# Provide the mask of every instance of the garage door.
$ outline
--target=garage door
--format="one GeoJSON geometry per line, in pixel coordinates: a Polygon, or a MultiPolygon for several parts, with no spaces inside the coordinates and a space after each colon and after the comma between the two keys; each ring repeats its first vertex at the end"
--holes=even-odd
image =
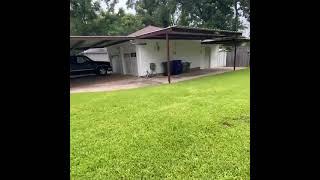
{"type": "Polygon", "coordinates": [[[138,75],[137,72],[137,64],[136,53],[126,53],[125,55],[124,53],[124,58],[126,70],[126,74],[137,76],[138,75]]]}

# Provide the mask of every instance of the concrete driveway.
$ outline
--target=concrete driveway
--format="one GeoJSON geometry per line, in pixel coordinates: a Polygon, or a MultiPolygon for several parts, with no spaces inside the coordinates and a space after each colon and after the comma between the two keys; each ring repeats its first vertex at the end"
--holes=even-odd
{"type": "Polygon", "coordinates": [[[152,85],[160,84],[162,83],[152,81],[148,79],[125,75],[113,74],[112,75],[104,77],[98,76],[91,76],[78,78],[70,79],[70,93],[87,92],[111,91],[114,90],[128,89],[147,86],[152,85]]]}
{"type": "MultiPolygon", "coordinates": [[[[146,79],[146,78],[131,76],[127,75],[113,74],[109,76],[90,76],[78,78],[74,78],[70,79],[70,93],[89,92],[109,91],[125,89],[129,89],[141,87],[168,83],[167,76],[163,76],[161,75],[154,77],[146,79]]],[[[230,67],[223,67],[221,68],[207,69],[199,70],[195,70],[188,73],[184,73],[179,75],[171,76],[171,82],[173,83],[197,78],[201,77],[215,74],[219,74],[234,70],[230,67]]],[[[239,67],[235,70],[245,69],[243,67],[239,67]]]]}

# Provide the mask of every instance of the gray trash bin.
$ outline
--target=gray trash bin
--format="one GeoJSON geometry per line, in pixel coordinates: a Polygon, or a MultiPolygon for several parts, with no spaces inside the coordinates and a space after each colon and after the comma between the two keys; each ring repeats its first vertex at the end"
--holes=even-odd
{"type": "Polygon", "coordinates": [[[185,72],[190,72],[190,68],[191,64],[190,62],[186,62],[185,72]]]}
{"type": "Polygon", "coordinates": [[[187,62],[182,62],[182,71],[183,73],[187,72],[187,62]]]}
{"type": "Polygon", "coordinates": [[[190,71],[190,67],[191,63],[189,62],[183,62],[182,65],[183,70],[182,68],[182,70],[185,74],[185,72],[189,72],[190,71]]]}

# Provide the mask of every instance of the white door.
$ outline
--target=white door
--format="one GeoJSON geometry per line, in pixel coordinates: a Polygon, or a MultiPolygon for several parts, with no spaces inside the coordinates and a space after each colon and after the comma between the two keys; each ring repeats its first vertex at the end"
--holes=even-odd
{"type": "Polygon", "coordinates": [[[225,67],[226,65],[226,52],[224,51],[220,51],[219,53],[218,51],[218,55],[216,67],[225,67]]]}
{"type": "Polygon", "coordinates": [[[210,68],[210,47],[205,47],[205,51],[204,66],[202,67],[206,68],[210,68]]]}
{"type": "Polygon", "coordinates": [[[116,56],[112,56],[111,61],[112,66],[114,74],[115,73],[123,73],[122,70],[121,62],[119,58],[119,55],[114,55],[116,56]]]}
{"type": "Polygon", "coordinates": [[[137,76],[138,75],[137,70],[137,64],[136,53],[126,53],[125,55],[124,53],[124,58],[126,70],[126,74],[137,76]]]}
{"type": "Polygon", "coordinates": [[[130,57],[131,65],[132,70],[131,68],[132,75],[138,76],[136,75],[138,75],[137,68],[137,61],[136,57],[130,57]]]}

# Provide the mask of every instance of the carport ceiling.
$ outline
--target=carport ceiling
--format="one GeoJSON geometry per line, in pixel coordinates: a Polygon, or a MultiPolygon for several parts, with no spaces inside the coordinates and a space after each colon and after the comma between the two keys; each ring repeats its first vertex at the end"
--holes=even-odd
{"type": "Polygon", "coordinates": [[[115,44],[127,41],[133,39],[132,37],[124,36],[70,36],[70,50],[85,50],[91,48],[101,48],[115,44]]]}

